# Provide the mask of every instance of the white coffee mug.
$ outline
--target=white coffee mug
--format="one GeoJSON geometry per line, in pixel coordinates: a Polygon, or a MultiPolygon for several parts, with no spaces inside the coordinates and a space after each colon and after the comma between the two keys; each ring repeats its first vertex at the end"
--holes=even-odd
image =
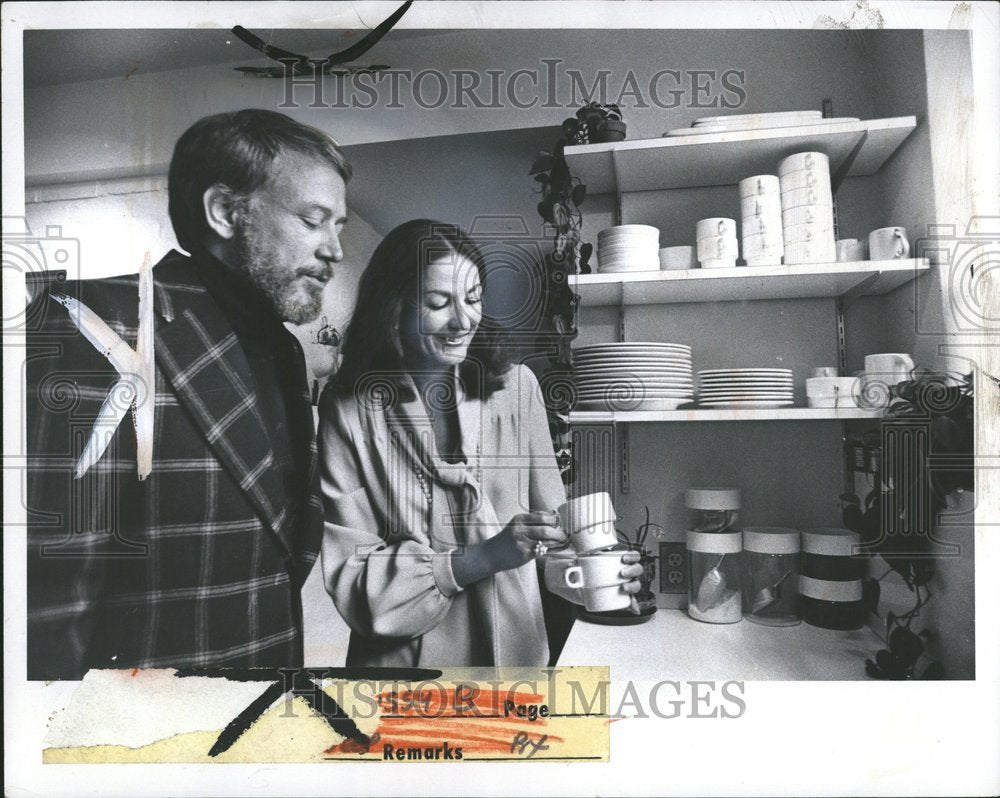
{"type": "Polygon", "coordinates": [[[664,270],[681,270],[697,268],[698,264],[694,247],[687,245],[662,248],[659,252],[660,269],[664,270]]]}
{"type": "Polygon", "coordinates": [[[575,498],[561,505],[557,510],[562,527],[569,536],[573,549],[580,554],[614,545],[618,542],[614,525],[616,517],[609,493],[595,493],[575,498]]]}
{"type": "Polygon", "coordinates": [[[878,379],[888,385],[892,385],[910,379],[911,374],[915,367],[914,362],[909,354],[903,353],[882,353],[865,356],[865,377],[878,379]]]}
{"type": "Polygon", "coordinates": [[[782,192],[812,187],[826,191],[831,191],[831,183],[829,171],[824,171],[820,166],[816,168],[791,171],[781,176],[779,185],[782,192]]]}
{"type": "Polygon", "coordinates": [[[837,262],[851,262],[864,261],[866,258],[865,243],[857,239],[838,239],[836,242],[836,256],[837,262]]]}
{"type": "Polygon", "coordinates": [[[781,201],[780,194],[759,195],[755,195],[741,199],[741,217],[745,219],[752,216],[765,216],[774,215],[776,216],[781,214],[781,201]]]}
{"type": "Polygon", "coordinates": [[[577,558],[576,564],[566,569],[564,573],[565,584],[569,587],[581,590],[586,609],[591,612],[602,612],[623,609],[630,605],[630,595],[623,589],[627,580],[620,574],[625,565],[622,560],[623,550],[587,554],[577,558]]]}
{"type": "Polygon", "coordinates": [[[735,219],[719,217],[713,217],[698,221],[696,225],[696,239],[704,239],[714,237],[731,236],[736,237],[736,224],[735,219]]]}
{"type": "Polygon", "coordinates": [[[877,229],[871,232],[868,239],[870,256],[873,261],[900,259],[904,259],[909,255],[910,247],[907,237],[905,228],[899,227],[889,227],[877,229]]]}
{"type": "Polygon", "coordinates": [[[755,196],[759,196],[771,194],[776,196],[780,191],[780,187],[779,178],[775,175],[756,175],[744,179],[739,182],[740,198],[744,199],[755,196]]]}

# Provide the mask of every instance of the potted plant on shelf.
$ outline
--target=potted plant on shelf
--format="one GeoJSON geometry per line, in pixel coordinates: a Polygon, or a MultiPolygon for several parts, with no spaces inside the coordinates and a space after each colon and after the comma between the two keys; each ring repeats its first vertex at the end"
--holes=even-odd
{"type": "Polygon", "coordinates": [[[973,454],[974,448],[974,390],[972,373],[957,379],[924,369],[889,389],[889,401],[882,421],[891,434],[895,428],[923,428],[928,435],[929,451],[913,473],[896,473],[902,469],[880,456],[873,489],[863,502],[853,493],[841,494],[844,526],[858,533],[867,551],[882,556],[890,570],[878,579],[868,578],[864,584],[864,599],[869,610],[876,612],[880,596],[880,580],[895,571],[914,595],[913,606],[902,614],[887,613],[885,639],[888,646],[866,661],[866,673],[877,679],[939,679],[944,677],[943,663],[933,660],[917,675],[918,662],[933,634],[928,628],[915,633],[914,622],[933,597],[929,585],[935,574],[938,542],[930,529],[919,529],[921,512],[926,507],[932,526],[951,497],[974,490],[973,454]],[[891,519],[894,531],[885,533],[886,519],[891,519]],[[947,468],[931,467],[930,460],[947,464],[947,468]]]}
{"type": "Polygon", "coordinates": [[[584,140],[578,143],[607,143],[625,140],[627,127],[623,120],[619,106],[615,104],[601,104],[594,101],[579,109],[576,115],[578,120],[582,123],[584,140]]]}

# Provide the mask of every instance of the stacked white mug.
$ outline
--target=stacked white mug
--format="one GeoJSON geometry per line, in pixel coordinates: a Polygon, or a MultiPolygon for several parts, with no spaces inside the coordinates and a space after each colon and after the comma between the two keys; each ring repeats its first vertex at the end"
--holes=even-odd
{"type": "Polygon", "coordinates": [[[836,262],[836,250],[833,219],[833,204],[828,156],[820,152],[804,152],[787,157],[780,162],[779,168],[784,246],[784,259],[786,264],[831,263],[836,262]]]}
{"type": "Polygon", "coordinates": [[[703,268],[735,268],[738,254],[738,245],[735,219],[714,217],[701,220],[696,224],[697,248],[697,257],[703,268]]]}
{"type": "Polygon", "coordinates": [[[773,175],[756,175],[740,181],[739,186],[741,201],[741,224],[743,257],[748,266],[765,266],[780,265],[783,252],[782,213],[779,177],[773,175]]]}

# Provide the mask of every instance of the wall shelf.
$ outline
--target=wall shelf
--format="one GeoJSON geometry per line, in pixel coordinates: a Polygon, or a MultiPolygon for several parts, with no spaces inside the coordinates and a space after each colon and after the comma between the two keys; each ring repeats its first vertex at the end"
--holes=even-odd
{"type": "Polygon", "coordinates": [[[570,276],[570,287],[579,294],[581,306],[606,306],[801,298],[840,297],[856,291],[860,295],[878,295],[887,293],[928,271],[930,267],[926,259],[901,260],[760,267],[737,267],[729,269],[703,269],[580,275],[570,276]]]}
{"type": "Polygon", "coordinates": [[[569,422],[575,424],[593,424],[651,422],[686,422],[709,421],[734,422],[747,421],[817,421],[822,420],[843,421],[861,419],[876,419],[882,417],[883,409],[841,408],[809,408],[793,407],[773,409],[735,408],[720,408],[716,409],[696,408],[667,411],[574,411],[569,414],[569,422]]]}
{"type": "Polygon", "coordinates": [[[829,156],[831,174],[836,174],[859,140],[865,140],[846,176],[862,176],[876,173],[917,126],[916,116],[892,118],[829,124],[626,141],[606,144],[591,144],[565,147],[565,157],[571,173],[585,185],[589,195],[737,184],[743,178],[757,174],[776,174],[778,163],[784,157],[801,151],[821,151],[829,156]]]}

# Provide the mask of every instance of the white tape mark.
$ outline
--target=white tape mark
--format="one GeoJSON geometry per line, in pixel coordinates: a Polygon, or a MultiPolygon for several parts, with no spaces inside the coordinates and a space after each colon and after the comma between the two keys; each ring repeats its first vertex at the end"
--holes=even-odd
{"type": "Polygon", "coordinates": [[[53,299],[67,308],[73,323],[90,343],[116,368],[122,378],[111,388],[100,410],[89,439],[76,465],[74,477],[79,479],[102,457],[127,410],[132,409],[137,445],[137,468],[139,481],[143,480],[151,473],[155,399],[154,336],[153,323],[153,287],[150,255],[148,251],[139,272],[139,311],[137,343],[135,351],[123,340],[93,311],[77,299],[63,295],[51,294],[53,299]]]}

